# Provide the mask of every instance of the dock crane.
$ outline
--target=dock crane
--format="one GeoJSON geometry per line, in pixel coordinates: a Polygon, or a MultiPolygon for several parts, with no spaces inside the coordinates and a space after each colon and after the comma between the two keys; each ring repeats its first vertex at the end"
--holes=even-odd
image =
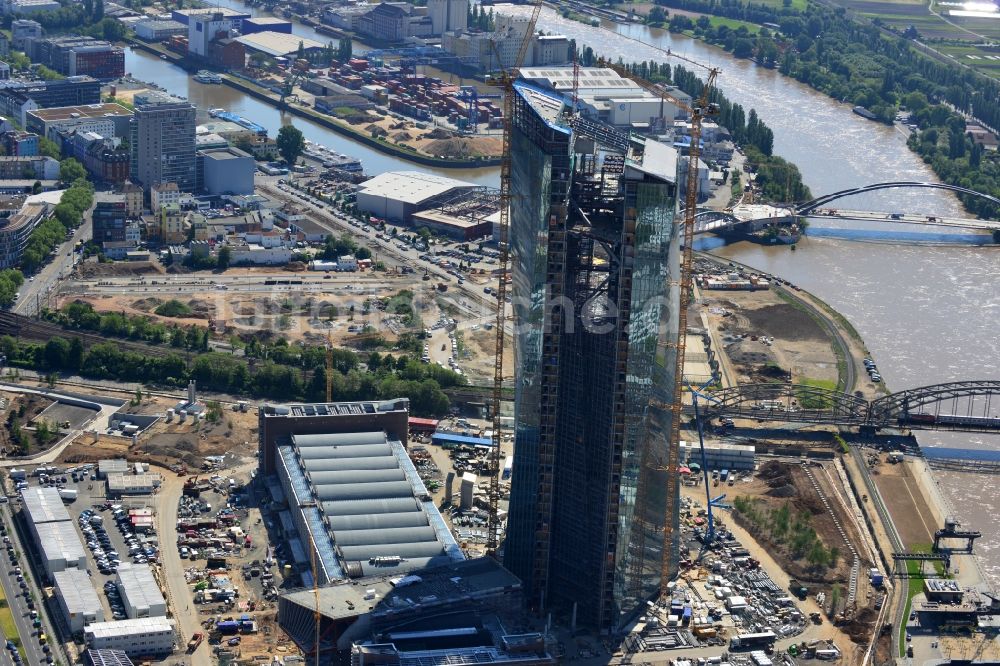
{"type": "Polygon", "coordinates": [[[500,526],[498,515],[500,494],[501,444],[501,403],[503,391],[503,367],[506,314],[507,274],[510,268],[509,241],[509,220],[512,197],[512,123],[514,95],[514,85],[531,43],[542,5],[540,0],[534,0],[532,12],[517,55],[512,67],[501,71],[498,81],[502,91],[503,136],[499,204],[500,204],[498,285],[496,291],[494,377],[492,395],[492,442],[488,464],[489,472],[489,508],[486,550],[489,555],[497,556],[500,526]]]}

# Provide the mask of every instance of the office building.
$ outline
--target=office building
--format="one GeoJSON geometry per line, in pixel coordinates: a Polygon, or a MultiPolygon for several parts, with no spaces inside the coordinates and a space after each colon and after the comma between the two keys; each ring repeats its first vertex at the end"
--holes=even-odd
{"type": "Polygon", "coordinates": [[[25,52],[33,62],[44,65],[66,76],[87,75],[100,80],[111,80],[123,76],[125,71],[123,49],[106,41],[86,36],[62,36],[42,39],[38,38],[27,39],[25,52]]]}
{"type": "Polygon", "coordinates": [[[401,42],[410,37],[430,37],[433,31],[432,20],[428,13],[428,8],[419,7],[403,2],[381,2],[358,19],[358,31],[375,39],[390,43],[401,42]]]}
{"type": "Polygon", "coordinates": [[[517,193],[511,211],[512,299],[515,322],[515,449],[504,564],[523,580],[531,606],[574,614],[577,622],[602,631],[617,631],[634,618],[659,591],[666,492],[678,493],[677,478],[656,470],[665,469],[675,362],[678,293],[679,249],[675,220],[676,160],[671,147],[578,118],[569,126],[562,96],[521,82],[514,86],[512,190],[517,193]]]}
{"type": "Polygon", "coordinates": [[[125,241],[125,226],[127,215],[125,195],[103,192],[97,192],[94,196],[95,203],[93,211],[93,241],[97,243],[116,242],[125,241]]]}
{"type": "Polygon", "coordinates": [[[465,30],[468,26],[469,0],[428,0],[427,8],[432,24],[432,32],[433,36],[439,36],[449,31],[465,30]]]}
{"type": "Polygon", "coordinates": [[[129,138],[131,120],[134,112],[120,104],[101,102],[101,103],[39,109],[26,113],[26,129],[30,131],[54,140],[57,132],[70,130],[95,132],[109,138],[129,138]]]}
{"type": "Polygon", "coordinates": [[[24,51],[26,39],[36,39],[42,37],[42,27],[38,22],[28,19],[17,19],[11,22],[11,45],[16,49],[24,51]]]}
{"type": "Polygon", "coordinates": [[[26,203],[18,211],[3,211],[0,215],[0,269],[14,268],[19,266],[22,255],[32,232],[47,215],[51,207],[44,203],[26,203]]]}
{"type": "MultiPolygon", "coordinates": [[[[64,570],[53,574],[55,596],[64,619],[72,634],[82,632],[86,624],[105,621],[105,614],[90,577],[84,567],[64,570]]],[[[72,523],[69,529],[73,529],[72,523]]]]}
{"type": "Polygon", "coordinates": [[[153,92],[134,96],[135,112],[131,128],[131,167],[132,179],[147,188],[160,183],[175,182],[183,191],[195,191],[197,172],[195,161],[195,120],[196,110],[192,103],[158,92],[153,92]]]}
{"type": "Polygon", "coordinates": [[[163,655],[173,652],[175,640],[175,633],[173,622],[165,617],[152,617],[86,624],[84,630],[84,636],[89,648],[97,650],[107,649],[124,651],[129,657],[163,655]]]}
{"type": "Polygon", "coordinates": [[[256,169],[256,162],[252,156],[234,147],[198,151],[198,157],[201,177],[199,190],[211,195],[232,194],[252,194],[254,189],[254,173],[256,169]]]}
{"type": "Polygon", "coordinates": [[[23,126],[26,125],[27,113],[36,109],[87,104],[96,104],[100,102],[100,82],[88,76],[75,76],[64,79],[48,81],[10,81],[0,89],[0,115],[14,119],[23,126]]]}
{"type": "Polygon", "coordinates": [[[158,585],[148,564],[133,564],[123,563],[118,570],[116,580],[116,586],[121,596],[127,616],[132,619],[136,618],[166,616],[166,603],[158,585]]]}

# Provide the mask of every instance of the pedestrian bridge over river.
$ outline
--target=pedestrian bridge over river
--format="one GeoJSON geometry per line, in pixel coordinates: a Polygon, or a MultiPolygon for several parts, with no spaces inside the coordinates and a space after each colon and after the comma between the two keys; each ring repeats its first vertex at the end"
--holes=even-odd
{"type": "Polygon", "coordinates": [[[731,211],[702,210],[695,215],[695,233],[720,233],[743,226],[752,230],[768,223],[791,219],[795,217],[820,217],[850,220],[877,221],[959,228],[972,230],[991,231],[1000,230],[1000,221],[965,218],[953,218],[901,212],[895,213],[849,210],[830,208],[829,204],[839,199],[880,190],[906,188],[946,190],[987,200],[1000,206],[1000,198],[963,187],[939,183],[911,181],[896,181],[892,182],[877,183],[827,194],[804,203],[785,206],[738,206],[731,211]]]}
{"type": "Polygon", "coordinates": [[[706,399],[700,400],[706,418],[725,417],[777,422],[829,424],[858,427],[869,430],[885,428],[931,429],[982,432],[1000,432],[1000,380],[982,380],[945,383],[897,392],[870,401],[853,394],[806,385],[770,383],[741,385],[706,394],[706,399]]]}

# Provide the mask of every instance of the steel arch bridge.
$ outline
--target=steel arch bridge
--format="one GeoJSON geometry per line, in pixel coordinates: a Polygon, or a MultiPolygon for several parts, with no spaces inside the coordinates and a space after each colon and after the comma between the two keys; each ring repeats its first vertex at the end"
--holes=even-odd
{"type": "Polygon", "coordinates": [[[849,393],[805,385],[772,383],[742,385],[710,393],[705,410],[706,417],[722,416],[762,421],[814,423],[861,427],[871,429],[900,426],[912,429],[940,429],[970,431],[1000,431],[1000,380],[980,380],[945,383],[901,391],[870,401],[849,393]]]}
{"type": "Polygon", "coordinates": [[[911,188],[941,189],[985,199],[1000,206],[1000,199],[994,196],[963,187],[941,183],[910,181],[891,182],[877,183],[839,191],[818,197],[812,200],[798,205],[795,209],[796,214],[804,215],[837,199],[850,196],[884,189],[911,188]]]}
{"type": "Polygon", "coordinates": [[[789,421],[800,421],[849,425],[862,425],[867,417],[870,402],[860,397],[834,390],[800,384],[762,383],[741,385],[711,393],[706,411],[709,415],[715,415],[762,420],[789,421]]]}
{"type": "Polygon", "coordinates": [[[964,425],[974,429],[1000,429],[1000,423],[992,425],[993,420],[1000,422],[1000,417],[992,415],[1000,405],[1000,380],[954,382],[901,391],[873,400],[870,405],[869,422],[877,426],[905,425],[912,427],[925,423],[944,427],[964,425]],[[940,409],[948,404],[952,405],[950,413],[942,414],[940,409]],[[955,413],[960,405],[965,413],[955,413]]]}

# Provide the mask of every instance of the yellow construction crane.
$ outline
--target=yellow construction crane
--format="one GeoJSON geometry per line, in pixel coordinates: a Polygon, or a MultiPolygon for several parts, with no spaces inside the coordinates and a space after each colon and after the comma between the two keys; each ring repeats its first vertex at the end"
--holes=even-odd
{"type": "Polygon", "coordinates": [[[514,86],[532,39],[541,9],[541,0],[535,0],[531,16],[526,28],[518,53],[512,67],[504,69],[500,60],[501,72],[498,83],[501,88],[502,102],[503,136],[499,204],[500,204],[498,285],[496,290],[497,304],[495,315],[495,361],[492,399],[493,421],[492,443],[489,460],[489,510],[486,549],[488,554],[496,556],[499,545],[499,530],[498,504],[500,496],[501,436],[501,418],[500,414],[503,385],[503,365],[506,316],[507,275],[509,268],[509,218],[512,195],[512,166],[511,145],[514,86]]]}
{"type": "MultiPolygon", "coordinates": [[[[667,595],[667,583],[672,569],[673,517],[677,511],[675,484],[678,480],[680,430],[684,381],[683,370],[686,345],[687,314],[693,287],[692,259],[693,255],[693,240],[698,199],[698,165],[700,157],[700,140],[704,118],[719,113],[718,105],[710,101],[711,93],[719,73],[718,69],[710,68],[700,96],[691,104],[673,95],[663,87],[640,78],[621,65],[600,60],[597,65],[612,69],[620,75],[633,81],[643,88],[689,114],[691,120],[690,145],[686,173],[686,190],[684,200],[683,241],[679,287],[680,291],[673,391],[671,404],[667,406],[660,404],[660,408],[669,407],[671,420],[665,460],[654,460],[650,455],[651,443],[644,447],[641,465],[666,473],[667,488],[663,519],[663,543],[660,566],[661,597],[667,595]]],[[[645,531],[641,526],[636,536],[634,547],[637,554],[633,561],[636,570],[644,569],[645,531]]],[[[648,492],[644,485],[640,485],[638,493],[648,492]]],[[[641,507],[641,500],[637,497],[636,505],[641,507]]]]}

